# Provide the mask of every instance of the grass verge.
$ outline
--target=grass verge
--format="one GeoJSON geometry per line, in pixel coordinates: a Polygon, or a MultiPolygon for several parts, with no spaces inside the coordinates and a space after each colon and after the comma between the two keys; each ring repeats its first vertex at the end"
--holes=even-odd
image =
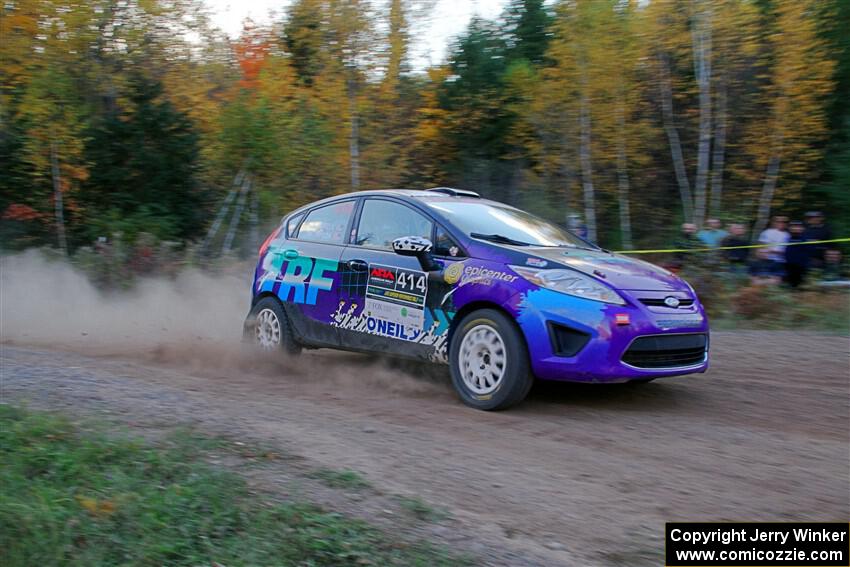
{"type": "Polygon", "coordinates": [[[39,565],[282,565],[456,565],[464,562],[446,551],[426,543],[408,544],[367,524],[305,504],[270,502],[263,494],[250,491],[238,475],[214,469],[202,460],[208,447],[184,435],[160,446],[110,433],[100,426],[82,427],[54,415],[23,410],[0,404],[0,541],[4,567],[39,565]]]}
{"type": "Polygon", "coordinates": [[[429,522],[435,522],[440,521],[448,517],[448,513],[444,510],[432,507],[420,498],[416,497],[402,496],[398,496],[397,500],[400,506],[415,517],[421,520],[429,522]]]}
{"type": "Polygon", "coordinates": [[[371,487],[369,482],[361,475],[355,471],[348,470],[320,469],[313,472],[310,476],[319,480],[329,487],[348,490],[360,490],[371,487]]]}

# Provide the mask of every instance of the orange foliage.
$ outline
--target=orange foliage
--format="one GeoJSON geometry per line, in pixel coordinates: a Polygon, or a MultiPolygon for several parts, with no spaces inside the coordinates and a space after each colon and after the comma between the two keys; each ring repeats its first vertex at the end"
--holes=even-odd
{"type": "Polygon", "coordinates": [[[43,215],[28,205],[13,203],[8,206],[1,216],[2,220],[9,220],[24,221],[37,220],[41,219],[43,215]]]}
{"type": "Polygon", "coordinates": [[[255,27],[251,20],[246,20],[238,42],[233,46],[242,75],[238,85],[246,89],[253,90],[257,88],[259,75],[266,63],[271,46],[271,42],[268,36],[268,31],[262,28],[255,27]]]}

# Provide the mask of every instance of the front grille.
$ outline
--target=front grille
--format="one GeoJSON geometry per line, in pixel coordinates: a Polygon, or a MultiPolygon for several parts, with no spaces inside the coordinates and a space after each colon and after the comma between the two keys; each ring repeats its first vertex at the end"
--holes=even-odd
{"type": "Polygon", "coordinates": [[[586,345],[590,338],[589,334],[581,332],[559,324],[550,323],[549,328],[553,351],[556,356],[570,357],[574,356],[586,345]]]}
{"type": "MultiPolygon", "coordinates": [[[[665,303],[665,298],[643,298],[639,300],[644,304],[648,306],[657,307],[668,307],[665,303]]],[[[694,299],[676,298],[679,299],[679,304],[677,308],[689,307],[694,304],[694,299]]]]}
{"type": "Polygon", "coordinates": [[[623,362],[638,368],[655,369],[692,366],[702,363],[705,359],[707,344],[707,336],[703,334],[685,334],[681,335],[660,335],[640,337],[634,340],[622,358],[623,362]]]}

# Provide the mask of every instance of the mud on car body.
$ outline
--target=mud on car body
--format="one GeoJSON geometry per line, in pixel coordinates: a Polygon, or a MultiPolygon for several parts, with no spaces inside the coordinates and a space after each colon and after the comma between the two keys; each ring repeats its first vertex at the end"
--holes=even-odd
{"type": "Polygon", "coordinates": [[[709,325],[695,292],[684,280],[652,264],[605,251],[527,212],[456,189],[439,188],[430,190],[397,190],[358,192],[317,201],[290,213],[262,245],[254,278],[252,307],[246,322],[246,333],[263,348],[297,353],[302,348],[332,348],[417,358],[450,365],[453,384],[463,402],[480,409],[504,409],[526,397],[534,378],[588,382],[649,381],[659,377],[704,372],[708,367],[709,325]]]}

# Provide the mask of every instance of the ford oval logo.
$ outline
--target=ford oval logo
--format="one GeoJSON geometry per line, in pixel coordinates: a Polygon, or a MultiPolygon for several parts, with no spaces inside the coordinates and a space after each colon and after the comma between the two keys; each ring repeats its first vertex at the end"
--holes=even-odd
{"type": "Polygon", "coordinates": [[[677,308],[680,304],[680,300],[679,299],[675,297],[669,296],[664,299],[664,303],[669,307],[673,308],[677,308]]]}

